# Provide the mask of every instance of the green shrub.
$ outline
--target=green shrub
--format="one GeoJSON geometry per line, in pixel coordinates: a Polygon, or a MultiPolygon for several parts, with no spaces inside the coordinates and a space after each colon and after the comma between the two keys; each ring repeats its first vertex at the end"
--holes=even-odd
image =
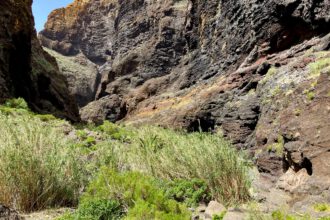
{"type": "Polygon", "coordinates": [[[29,110],[29,108],[26,102],[23,98],[18,98],[16,99],[10,99],[5,102],[4,106],[7,107],[19,109],[22,109],[29,110]]]}
{"type": "Polygon", "coordinates": [[[25,116],[29,115],[30,116],[34,116],[44,122],[60,121],[60,119],[58,119],[54,116],[50,114],[37,114],[33,112],[29,109],[28,105],[24,99],[22,98],[18,98],[14,99],[10,99],[6,101],[3,105],[0,105],[0,113],[4,115],[11,116],[25,116]]]}
{"type": "Polygon", "coordinates": [[[129,139],[130,133],[127,129],[125,129],[120,126],[115,124],[108,121],[104,121],[104,123],[96,128],[97,131],[100,131],[108,135],[112,138],[117,140],[126,141],[129,139]]]}
{"type": "Polygon", "coordinates": [[[202,133],[194,133],[176,132],[172,130],[155,127],[141,127],[135,130],[135,135],[129,147],[125,152],[130,169],[144,172],[161,179],[175,180],[176,179],[199,179],[204,181],[209,188],[213,198],[224,203],[229,204],[246,201],[249,197],[248,191],[250,184],[247,172],[249,168],[247,164],[243,158],[230,143],[224,140],[221,135],[202,133]]]}
{"type": "MultiPolygon", "coordinates": [[[[174,181],[179,179],[184,180],[192,180],[197,179],[204,182],[212,198],[229,205],[235,203],[247,201],[249,197],[248,189],[250,188],[250,182],[247,172],[250,166],[243,157],[229,142],[224,140],[221,135],[202,133],[189,133],[177,131],[151,126],[145,126],[137,128],[125,128],[105,121],[104,124],[96,128],[84,128],[99,132],[103,139],[90,148],[85,148],[85,139],[88,135],[84,130],[80,137],[81,141],[78,145],[83,147],[86,154],[92,153],[93,157],[89,160],[88,167],[92,170],[97,171],[99,166],[106,165],[119,172],[124,171],[138,171],[160,179],[174,181]]],[[[194,192],[196,195],[189,195],[185,191],[186,202],[189,206],[197,202],[198,192],[194,192]]]]}
{"type": "Polygon", "coordinates": [[[177,179],[166,184],[164,188],[167,197],[175,200],[179,202],[183,202],[188,205],[186,206],[193,207],[197,205],[202,202],[207,203],[210,201],[211,196],[208,187],[204,181],[196,179],[188,180],[177,179]]]}
{"type": "Polygon", "coordinates": [[[95,199],[87,200],[82,203],[79,205],[79,209],[74,213],[67,213],[56,219],[59,220],[115,220],[120,219],[122,218],[124,213],[123,211],[123,207],[116,201],[112,200],[99,199],[95,199]]]}
{"type": "Polygon", "coordinates": [[[88,135],[86,131],[84,130],[76,130],[76,134],[79,139],[83,141],[84,140],[88,137],[88,135]]]}
{"type": "Polygon", "coordinates": [[[27,104],[24,99],[20,98],[16,99],[10,99],[6,101],[3,105],[0,105],[0,114],[7,115],[15,116],[18,115],[24,115],[33,114],[29,109],[27,104]]]}
{"type": "Polygon", "coordinates": [[[36,117],[28,114],[14,117],[0,114],[0,202],[23,211],[30,211],[39,210],[47,207],[66,206],[76,205],[83,179],[82,176],[83,172],[80,161],[73,151],[70,150],[71,143],[66,138],[56,127],[46,124],[36,117]]]}
{"type": "MultiPolygon", "coordinates": [[[[102,168],[99,175],[95,180],[91,182],[86,192],[83,196],[77,211],[75,215],[78,220],[80,213],[91,213],[91,207],[87,204],[96,204],[89,201],[116,201],[117,208],[113,209],[112,213],[106,213],[110,216],[121,214],[123,210],[128,210],[125,219],[158,219],[162,220],[179,219],[190,219],[190,214],[185,206],[171,199],[166,198],[164,191],[158,187],[157,181],[153,178],[140,173],[132,172],[118,173],[112,170],[106,168],[102,168]]],[[[102,219],[95,215],[91,219],[102,219]]]]}
{"type": "Polygon", "coordinates": [[[38,114],[35,116],[41,120],[41,121],[45,122],[49,122],[57,120],[60,120],[58,119],[54,116],[50,114],[38,114]]]}

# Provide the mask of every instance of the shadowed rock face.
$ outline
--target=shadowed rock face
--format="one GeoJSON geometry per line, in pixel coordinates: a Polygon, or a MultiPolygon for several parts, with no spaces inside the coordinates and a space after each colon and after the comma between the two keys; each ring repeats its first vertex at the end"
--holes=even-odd
{"type": "Polygon", "coordinates": [[[76,56],[81,53],[96,65],[101,76],[95,94],[95,100],[80,110],[82,120],[100,122],[105,119],[113,121],[122,120],[133,123],[151,123],[174,127],[184,127],[191,131],[202,129],[203,131],[220,130],[240,148],[250,149],[255,158],[260,171],[275,176],[282,175],[282,152],[284,148],[290,152],[293,162],[298,163],[301,159],[301,152],[312,165],[314,176],[323,177],[323,182],[329,182],[329,168],[322,162],[330,151],[329,128],[329,81],[329,58],[330,4],[329,0],[272,0],[268,1],[246,0],[107,0],[77,0],[68,7],[53,11],[50,15],[44,30],[39,34],[42,45],[68,56],[76,56]]]}
{"type": "Polygon", "coordinates": [[[0,102],[4,102],[7,98],[18,97],[24,97],[32,109],[44,113],[54,113],[59,116],[68,118],[72,120],[78,120],[77,108],[74,99],[70,96],[65,77],[59,73],[55,59],[42,50],[36,36],[31,8],[32,0],[17,1],[4,0],[0,2],[0,97],[0,102]]]}

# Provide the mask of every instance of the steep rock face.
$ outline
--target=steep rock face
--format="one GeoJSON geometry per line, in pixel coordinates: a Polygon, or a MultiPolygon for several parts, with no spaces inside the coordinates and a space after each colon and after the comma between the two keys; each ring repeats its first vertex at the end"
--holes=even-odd
{"type": "Polygon", "coordinates": [[[0,95],[0,102],[4,102],[7,98],[18,97],[24,97],[32,109],[46,113],[54,113],[59,116],[68,118],[74,120],[78,120],[77,108],[74,100],[68,91],[65,77],[59,74],[58,68],[55,59],[42,50],[36,36],[31,8],[32,0],[18,1],[5,0],[0,2],[0,95]]]}
{"type": "Polygon", "coordinates": [[[47,52],[56,59],[61,73],[65,76],[68,82],[69,89],[75,97],[78,107],[82,107],[88,104],[89,102],[94,101],[97,89],[98,84],[100,80],[99,72],[96,65],[90,61],[81,53],[75,56],[66,57],[52,50],[44,48],[46,52],[47,52]]]}
{"type": "Polygon", "coordinates": [[[300,193],[319,193],[307,191],[305,186],[322,190],[329,186],[329,167],[324,161],[330,151],[330,141],[327,134],[330,134],[329,119],[329,62],[330,0],[296,0],[268,1],[246,0],[233,1],[211,0],[97,0],[77,0],[68,7],[56,10],[50,14],[46,27],[40,34],[40,39],[43,45],[64,55],[77,56],[80,52],[97,65],[101,76],[100,82],[93,102],[81,109],[82,120],[98,122],[106,119],[113,121],[123,120],[133,123],[151,123],[174,127],[183,127],[189,130],[219,130],[240,148],[250,149],[261,172],[277,177],[283,174],[282,167],[299,172],[312,169],[312,178],[296,187],[300,193]],[[321,181],[313,181],[319,177],[321,181]]]}
{"type": "MultiPolygon", "coordinates": [[[[51,13],[44,29],[39,35],[43,45],[63,54],[72,56],[82,53],[89,59],[98,65],[102,76],[101,82],[96,95],[97,100],[107,96],[117,100],[114,113],[104,111],[100,119],[109,118],[118,120],[125,116],[134,116],[141,108],[141,102],[152,97],[157,97],[162,100],[167,100],[166,96],[177,97],[187,93],[194,85],[208,82],[218,77],[232,72],[239,67],[248,66],[264,56],[286,49],[304,40],[329,31],[329,1],[269,1],[265,2],[253,1],[227,1],[213,0],[208,2],[183,0],[177,1],[170,0],[164,1],[103,0],[97,1],[77,0],[66,8],[57,9],[51,13]]],[[[246,132],[251,134],[251,128],[245,127],[246,132]]]]}

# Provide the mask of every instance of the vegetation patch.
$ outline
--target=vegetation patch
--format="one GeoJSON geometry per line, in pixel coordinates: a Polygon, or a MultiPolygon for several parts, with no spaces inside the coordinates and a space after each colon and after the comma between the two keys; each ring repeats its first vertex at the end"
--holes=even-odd
{"type": "Polygon", "coordinates": [[[284,140],[283,136],[279,135],[276,142],[268,146],[267,149],[270,152],[275,152],[277,156],[281,156],[283,152],[284,148],[284,140]]]}
{"type": "Polygon", "coordinates": [[[250,187],[250,182],[248,176],[248,171],[249,167],[242,155],[240,155],[232,145],[220,136],[215,134],[201,133],[189,133],[181,132],[155,127],[141,127],[135,131],[135,135],[138,139],[132,141],[128,157],[130,158],[131,167],[161,179],[167,179],[171,180],[180,179],[198,179],[202,180],[208,185],[213,199],[215,199],[226,204],[233,204],[249,200],[248,190],[250,187]]]}
{"type": "Polygon", "coordinates": [[[322,57],[324,58],[320,58],[314,62],[309,64],[308,66],[310,71],[310,76],[313,78],[318,77],[320,75],[321,71],[325,69],[326,68],[330,67],[330,57],[322,57]]]}
{"type": "Polygon", "coordinates": [[[264,84],[271,79],[271,77],[277,73],[277,68],[273,66],[268,70],[268,71],[265,76],[260,82],[260,84],[264,84]]]}
{"type": "Polygon", "coordinates": [[[33,77],[34,76],[36,76],[40,74],[42,70],[43,71],[52,72],[56,71],[55,67],[42,55],[38,54],[34,51],[33,52],[32,61],[34,64],[32,70],[33,77]]]}
{"type": "Polygon", "coordinates": [[[330,204],[324,203],[319,203],[321,204],[316,204],[313,206],[316,211],[321,212],[330,212],[330,204]]]}
{"type": "Polygon", "coordinates": [[[325,216],[325,217],[314,218],[310,215],[306,213],[288,213],[287,211],[283,210],[276,210],[268,214],[266,213],[262,213],[255,204],[251,204],[253,205],[250,205],[249,214],[249,220],[330,220],[330,217],[325,216]]]}
{"type": "Polygon", "coordinates": [[[102,168],[97,178],[91,182],[86,193],[82,197],[81,201],[76,213],[71,214],[71,216],[65,216],[60,219],[117,219],[121,217],[124,219],[158,219],[162,220],[181,219],[190,219],[190,213],[185,206],[172,199],[167,198],[165,192],[159,187],[156,179],[137,172],[129,172],[119,173],[107,168],[102,168]],[[94,207],[95,202],[102,204],[94,207]],[[100,216],[104,216],[104,218],[100,218],[100,216]],[[125,212],[125,218],[123,216],[125,212]]]}
{"type": "Polygon", "coordinates": [[[304,91],[304,93],[306,96],[307,100],[311,101],[314,100],[314,99],[316,95],[314,91],[313,92],[314,88],[310,88],[312,89],[308,89],[304,91]]]}
{"type": "Polygon", "coordinates": [[[247,173],[251,166],[246,162],[245,157],[220,135],[204,133],[189,133],[150,126],[145,126],[137,128],[120,126],[106,121],[100,126],[87,125],[76,128],[65,121],[58,119],[51,115],[41,115],[31,112],[23,99],[10,100],[0,107],[0,199],[1,203],[25,212],[35,211],[47,208],[66,207],[74,207],[79,203],[77,211],[73,213],[67,213],[62,219],[104,219],[115,219],[119,216],[128,219],[190,219],[187,207],[193,207],[200,203],[215,199],[227,205],[240,203],[249,200],[250,181],[247,173]]]}
{"type": "Polygon", "coordinates": [[[225,216],[227,212],[228,211],[224,211],[218,215],[216,215],[212,216],[212,220],[223,220],[223,219],[225,216]]]}
{"type": "Polygon", "coordinates": [[[271,216],[272,218],[272,220],[311,220],[313,219],[309,216],[311,215],[305,214],[300,215],[288,214],[283,212],[279,210],[272,212],[271,216]]]}
{"type": "Polygon", "coordinates": [[[204,181],[196,179],[189,180],[177,179],[178,180],[171,181],[165,185],[164,190],[167,197],[175,200],[181,202],[185,203],[188,207],[194,207],[198,205],[198,204],[202,202],[207,203],[210,201],[211,197],[207,184],[204,181]]]}
{"type": "MultiPolygon", "coordinates": [[[[77,203],[79,195],[79,191],[84,181],[82,175],[83,171],[81,162],[70,147],[72,144],[58,129],[50,124],[46,124],[42,120],[30,113],[26,108],[27,105],[20,99],[19,100],[7,102],[6,106],[14,106],[18,108],[19,114],[15,114],[15,116],[4,114],[2,110],[0,112],[0,194],[0,202],[23,211],[31,211],[38,210],[50,207],[65,206],[71,206],[77,203]],[[24,112],[20,112],[23,108],[24,112]]],[[[4,107],[11,112],[15,112],[15,109],[8,107],[4,107]]]]}
{"type": "Polygon", "coordinates": [[[99,131],[100,131],[111,137],[113,139],[124,141],[129,141],[131,135],[132,137],[133,133],[128,130],[130,129],[126,129],[122,127],[112,123],[108,121],[104,121],[102,125],[99,126],[94,130],[99,131]]]}

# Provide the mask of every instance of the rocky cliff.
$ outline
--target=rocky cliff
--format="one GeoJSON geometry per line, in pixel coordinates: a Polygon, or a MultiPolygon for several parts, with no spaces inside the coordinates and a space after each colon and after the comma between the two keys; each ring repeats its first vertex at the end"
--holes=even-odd
{"type": "Polygon", "coordinates": [[[330,180],[329,172],[330,166],[326,161],[330,156],[330,124],[330,67],[330,0],[273,0],[267,1],[245,0],[98,0],[77,0],[66,8],[55,10],[50,14],[44,30],[39,34],[42,45],[71,58],[83,56],[95,64],[97,69],[95,87],[89,91],[94,100],[80,110],[82,120],[100,122],[104,119],[114,121],[122,120],[133,123],[150,123],[182,128],[190,130],[217,131],[221,132],[240,148],[249,149],[254,156],[260,171],[276,179],[290,168],[295,174],[304,171],[303,180],[295,176],[283,180],[281,187],[292,192],[296,190],[303,195],[310,193],[316,195],[325,190],[329,190],[330,180]]]}
{"type": "Polygon", "coordinates": [[[66,78],[59,72],[55,59],[43,51],[36,36],[31,8],[32,0],[16,1],[8,0],[0,1],[0,96],[0,102],[4,102],[6,99],[14,97],[24,97],[28,102],[31,108],[42,113],[54,113],[59,116],[68,118],[75,121],[79,118],[76,104],[68,89],[66,78]]]}

